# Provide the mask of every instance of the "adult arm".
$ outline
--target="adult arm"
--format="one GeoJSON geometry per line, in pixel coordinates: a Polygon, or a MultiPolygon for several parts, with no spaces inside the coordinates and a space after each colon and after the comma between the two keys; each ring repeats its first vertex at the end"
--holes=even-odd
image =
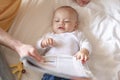
{"type": "Polygon", "coordinates": [[[20,41],[15,39],[12,37],[6,32],[2,29],[0,27],[0,44],[1,44],[9,48],[10,48],[15,51],[20,55],[20,57],[26,56],[30,56],[34,58],[39,61],[42,60],[42,57],[40,56],[39,55],[36,49],[36,48],[31,45],[25,44],[20,41]]]}

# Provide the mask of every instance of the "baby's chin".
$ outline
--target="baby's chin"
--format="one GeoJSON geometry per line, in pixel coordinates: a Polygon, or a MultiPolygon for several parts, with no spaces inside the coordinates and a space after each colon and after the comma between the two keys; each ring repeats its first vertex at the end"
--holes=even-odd
{"type": "Polygon", "coordinates": [[[65,33],[73,32],[75,30],[71,31],[59,31],[55,32],[53,31],[54,34],[58,34],[65,33]]]}
{"type": "Polygon", "coordinates": [[[57,31],[52,31],[56,34],[66,33],[67,32],[63,30],[59,30],[57,31]]]}
{"type": "Polygon", "coordinates": [[[60,31],[58,32],[53,32],[56,34],[66,33],[64,31],[60,31]]]}

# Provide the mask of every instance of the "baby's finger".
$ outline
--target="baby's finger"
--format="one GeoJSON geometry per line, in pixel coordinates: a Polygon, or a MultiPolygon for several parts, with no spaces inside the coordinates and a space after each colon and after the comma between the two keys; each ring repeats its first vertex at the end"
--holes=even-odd
{"type": "Polygon", "coordinates": [[[48,41],[49,46],[52,42],[50,37],[48,40],[48,41]]]}
{"type": "Polygon", "coordinates": [[[80,61],[83,63],[81,64],[85,64],[86,61],[84,60],[80,61]]]}
{"type": "Polygon", "coordinates": [[[49,45],[53,45],[53,40],[54,39],[50,38],[47,40],[49,41],[49,45]]]}
{"type": "Polygon", "coordinates": [[[86,61],[90,58],[88,56],[85,56],[84,60],[86,61]]]}
{"type": "Polygon", "coordinates": [[[49,39],[46,40],[46,45],[50,44],[49,43],[49,39]]]}
{"type": "Polygon", "coordinates": [[[80,61],[81,59],[81,61],[84,60],[84,55],[81,55],[80,61]]]}
{"type": "Polygon", "coordinates": [[[45,48],[48,44],[48,40],[47,39],[44,43],[45,48]]]}

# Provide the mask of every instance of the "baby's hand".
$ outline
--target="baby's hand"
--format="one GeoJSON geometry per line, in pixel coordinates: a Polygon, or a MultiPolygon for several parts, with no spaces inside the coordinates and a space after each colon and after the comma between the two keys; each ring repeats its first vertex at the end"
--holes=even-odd
{"type": "Polygon", "coordinates": [[[42,48],[48,47],[49,46],[53,46],[55,41],[51,38],[46,38],[48,39],[43,39],[41,43],[42,48]]]}
{"type": "Polygon", "coordinates": [[[87,49],[83,49],[81,50],[75,54],[75,56],[77,60],[81,60],[83,64],[89,59],[88,55],[89,57],[89,53],[87,49]]]}

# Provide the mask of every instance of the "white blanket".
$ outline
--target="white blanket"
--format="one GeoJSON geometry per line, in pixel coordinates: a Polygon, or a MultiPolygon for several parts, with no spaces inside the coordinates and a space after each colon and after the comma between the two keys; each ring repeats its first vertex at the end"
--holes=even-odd
{"type": "Polygon", "coordinates": [[[89,64],[89,66],[95,77],[99,80],[120,80],[120,1],[118,0],[92,0],[92,2],[88,5],[85,7],[80,7],[75,3],[71,1],[73,0],[23,0],[18,15],[15,20],[10,31],[10,34],[14,36],[16,38],[26,43],[32,44],[35,45],[37,40],[39,39],[41,35],[50,30],[49,29],[51,24],[50,24],[52,16],[53,10],[57,7],[64,5],[69,5],[75,8],[78,12],[80,16],[79,18],[80,20],[80,29],[82,29],[90,41],[92,45],[93,49],[93,51],[90,57],[89,64]]]}

